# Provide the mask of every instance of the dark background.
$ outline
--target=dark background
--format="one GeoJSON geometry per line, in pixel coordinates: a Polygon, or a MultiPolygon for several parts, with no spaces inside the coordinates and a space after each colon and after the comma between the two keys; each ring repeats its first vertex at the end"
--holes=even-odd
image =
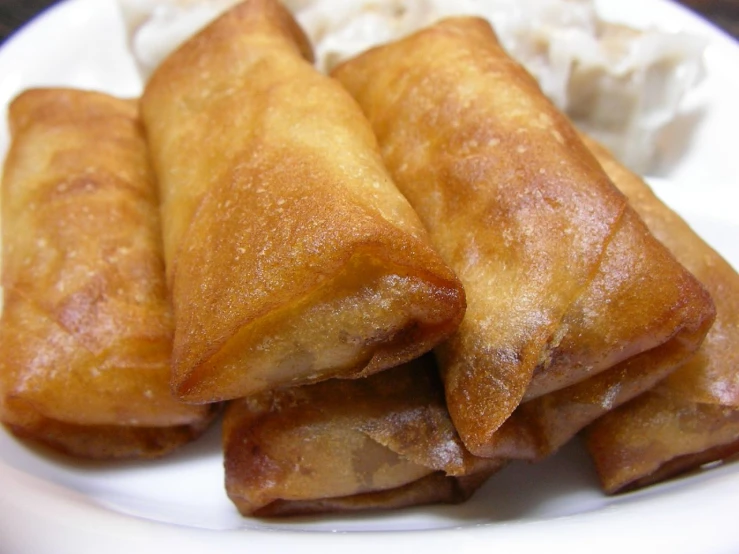
{"type": "MultiPolygon", "coordinates": [[[[48,0],[0,0],[0,44],[4,41],[9,35],[38,13],[55,2],[48,0]]],[[[680,0],[685,4],[727,31],[739,40],[739,0],[680,0]]]]}
{"type": "Polygon", "coordinates": [[[0,0],[0,43],[4,41],[11,33],[38,13],[55,2],[47,0],[0,0]]]}

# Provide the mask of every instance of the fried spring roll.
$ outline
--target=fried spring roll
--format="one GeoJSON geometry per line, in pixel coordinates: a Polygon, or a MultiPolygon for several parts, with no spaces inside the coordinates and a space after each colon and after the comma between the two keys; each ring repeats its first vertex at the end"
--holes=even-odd
{"type": "Polygon", "coordinates": [[[269,516],[395,508],[440,502],[455,503],[466,499],[504,462],[473,457],[462,445],[445,408],[443,389],[430,355],[362,380],[333,380],[313,385],[263,393],[231,403],[226,412],[223,427],[227,493],[243,515],[269,516]]]}
{"type": "Polygon", "coordinates": [[[669,376],[655,388],[608,414],[589,427],[587,434],[587,443],[606,492],[612,493],[648,485],[711,462],[726,459],[739,453],[739,274],[677,215],[660,201],[642,179],[619,164],[603,147],[592,141],[587,141],[589,146],[613,181],[628,197],[635,209],[644,219],[650,229],[708,289],[714,297],[717,311],[716,320],[696,356],[669,376]]]}
{"type": "Polygon", "coordinates": [[[250,0],[234,8],[188,42],[164,62],[147,85],[142,104],[162,196],[166,266],[175,308],[174,387],[179,397],[193,403],[240,397],[277,386],[302,384],[332,377],[358,378],[392,367],[426,352],[456,329],[465,309],[464,290],[454,274],[434,250],[419,219],[388,176],[369,125],[354,101],[335,81],[318,73],[310,64],[310,46],[290,15],[274,0],[250,0]]]}
{"type": "MultiPolygon", "coordinates": [[[[586,398],[587,408],[573,415],[565,434],[572,434],[575,419],[580,427],[663,378],[698,347],[713,318],[713,305],[705,289],[655,240],[582,143],[568,120],[544,97],[534,80],[503,51],[487,21],[474,18],[451,18],[397,42],[368,51],[338,67],[333,74],[359,102],[371,122],[390,172],[429,230],[434,245],[459,276],[467,293],[468,309],[459,330],[436,351],[441,366],[450,414],[466,446],[478,456],[500,456],[502,439],[496,433],[524,399],[548,402],[555,392],[586,398]],[[635,357],[663,349],[666,353],[630,372],[630,386],[616,390],[608,384],[635,357]],[[595,387],[577,388],[595,376],[601,382],[595,387]]],[[[528,448],[542,454],[552,446],[533,443],[517,432],[512,449],[528,448]]],[[[533,425],[541,420],[537,418],[520,431],[547,442],[533,425]]]]}
{"type": "Polygon", "coordinates": [[[25,92],[12,102],[9,112],[12,143],[5,163],[2,190],[2,217],[4,306],[0,328],[0,418],[15,434],[34,439],[70,454],[95,458],[161,455],[199,435],[211,419],[211,409],[184,405],[173,398],[169,387],[172,340],[172,316],[166,294],[156,191],[136,103],[97,93],[62,89],[38,89],[25,92]]]}

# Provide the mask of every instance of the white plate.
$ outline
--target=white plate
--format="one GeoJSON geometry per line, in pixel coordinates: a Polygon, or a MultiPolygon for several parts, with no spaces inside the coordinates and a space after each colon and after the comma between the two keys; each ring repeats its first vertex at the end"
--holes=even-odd
{"type": "MultiPolygon", "coordinates": [[[[414,548],[432,551],[478,552],[507,547],[526,552],[534,548],[555,552],[597,552],[647,551],[660,546],[664,552],[739,552],[736,505],[739,494],[739,464],[730,464],[631,494],[608,499],[599,492],[593,468],[577,441],[549,460],[539,465],[514,464],[496,475],[468,504],[452,507],[424,507],[395,513],[271,522],[241,518],[225,496],[218,429],[214,428],[201,440],[182,449],[175,456],[155,462],[107,463],[77,463],[30,448],[0,429],[0,554],[175,552],[186,553],[300,550],[308,552],[399,552],[414,548]]],[[[665,180],[654,181],[657,190],[738,268],[739,157],[735,153],[739,90],[739,50],[732,40],[677,6],[658,0],[599,1],[613,15],[642,26],[657,21],[662,28],[686,29],[708,37],[711,43],[706,55],[708,74],[702,93],[705,108],[685,143],[686,150],[665,180]]],[[[40,85],[67,85],[101,90],[120,95],[135,95],[141,86],[132,62],[125,50],[122,27],[113,0],[68,0],[49,10],[0,49],[0,101],[4,107],[23,88],[40,85]]],[[[8,138],[5,128],[0,129],[0,155],[4,156],[8,138]]]]}

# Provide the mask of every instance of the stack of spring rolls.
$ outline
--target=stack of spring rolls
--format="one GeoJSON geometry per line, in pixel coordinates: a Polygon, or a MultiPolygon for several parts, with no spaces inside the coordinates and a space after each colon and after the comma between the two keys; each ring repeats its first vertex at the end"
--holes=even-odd
{"type": "Polygon", "coordinates": [[[638,486],[739,450],[736,356],[739,276],[601,147],[581,137],[544,96],[530,76],[501,49],[489,24],[477,18],[452,18],[345,62],[329,78],[314,69],[310,44],[287,10],[274,0],[247,0],[220,17],[167,58],[148,81],[139,105],[89,92],[64,90],[28,91],[11,106],[12,145],[3,182],[3,277],[5,305],[0,333],[0,415],[10,430],[75,454],[91,456],[159,455],[198,435],[222,402],[226,492],[243,515],[267,516],[390,508],[464,500],[510,460],[540,460],[584,429],[606,491],[638,486]]]}

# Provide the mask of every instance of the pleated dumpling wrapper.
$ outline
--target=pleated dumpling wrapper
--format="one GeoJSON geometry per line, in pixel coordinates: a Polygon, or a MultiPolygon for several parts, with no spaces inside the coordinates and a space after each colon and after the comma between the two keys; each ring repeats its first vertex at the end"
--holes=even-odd
{"type": "Polygon", "coordinates": [[[590,141],[590,147],[615,184],[623,191],[654,234],[711,292],[716,304],[716,320],[696,356],[653,389],[608,414],[589,427],[587,434],[587,443],[605,490],[611,493],[647,485],[706,464],[729,458],[739,453],[739,275],[733,267],[699,237],[680,217],[661,202],[643,180],[620,164],[600,145],[590,141]]]}
{"type": "Polygon", "coordinates": [[[224,417],[224,443],[227,493],[243,515],[274,516],[400,508],[429,503],[457,503],[466,500],[504,462],[474,457],[463,446],[452,424],[445,406],[443,389],[431,356],[425,356],[401,366],[360,380],[330,380],[318,384],[262,393],[230,404],[224,417]]]}
{"type": "MultiPolygon", "coordinates": [[[[464,442],[473,453],[483,456],[539,457],[553,450],[550,444],[535,444],[532,452],[513,452],[530,439],[514,432],[511,444],[494,436],[520,403],[573,387],[609,370],[618,371],[629,359],[661,347],[665,357],[641,366],[639,378],[629,387],[600,388],[596,404],[589,398],[572,398],[585,408],[576,418],[579,427],[652,385],[697,349],[713,318],[713,305],[707,292],[652,236],[579,139],[570,122],[544,97],[533,78],[501,48],[488,22],[477,18],[450,18],[396,42],[369,51],[339,66],[332,74],[355,96],[373,126],[386,164],[398,186],[424,222],[438,251],[461,278],[467,297],[467,313],[457,333],[436,350],[444,381],[449,412],[464,442]]],[[[539,441],[539,429],[527,425],[523,431],[539,441]]]]}
{"type": "Polygon", "coordinates": [[[465,301],[461,283],[432,247],[420,220],[387,175],[369,124],[354,101],[335,81],[317,72],[310,63],[310,46],[289,13],[273,0],[250,0],[233,8],[177,50],[156,70],[143,95],[143,112],[161,190],[166,263],[174,304],[176,324],[173,369],[174,388],[179,397],[193,403],[240,397],[279,386],[303,384],[333,377],[362,377],[415,358],[452,333],[463,316],[465,301]]]}
{"type": "Polygon", "coordinates": [[[160,455],[199,436],[212,418],[213,409],[182,404],[170,394],[170,360],[172,344],[172,315],[166,292],[156,190],[136,103],[98,93],[65,89],[37,89],[24,92],[10,104],[9,119],[12,141],[4,166],[2,212],[4,308],[0,325],[0,419],[17,435],[38,440],[66,453],[92,458],[147,457],[160,455]]]}

